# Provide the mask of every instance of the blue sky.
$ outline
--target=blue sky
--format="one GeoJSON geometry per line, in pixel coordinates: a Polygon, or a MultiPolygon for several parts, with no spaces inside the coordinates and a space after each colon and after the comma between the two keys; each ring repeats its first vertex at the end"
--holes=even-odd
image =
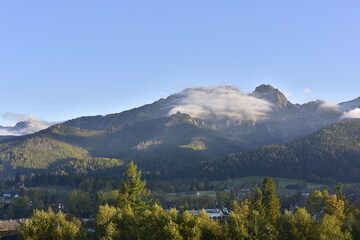
{"type": "Polygon", "coordinates": [[[210,1],[80,1],[49,1],[0,1],[0,125],[14,124],[15,118],[1,117],[5,113],[9,116],[18,114],[33,115],[48,121],[59,121],[86,115],[94,115],[118,112],[152,102],[188,87],[218,85],[233,85],[248,93],[261,83],[270,84],[284,92],[293,103],[302,103],[316,99],[338,102],[349,100],[360,96],[360,1],[210,1]]]}

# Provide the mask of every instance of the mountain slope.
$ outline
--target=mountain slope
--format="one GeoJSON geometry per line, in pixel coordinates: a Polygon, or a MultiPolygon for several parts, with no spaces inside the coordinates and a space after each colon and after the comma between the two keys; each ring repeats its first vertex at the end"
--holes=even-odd
{"type": "Polygon", "coordinates": [[[202,122],[198,122],[186,114],[178,113],[167,117],[161,118],[130,124],[126,124],[119,128],[108,130],[83,130],[71,127],[60,125],[55,126],[44,131],[44,134],[53,138],[76,145],[88,150],[91,156],[100,157],[119,158],[127,160],[135,160],[148,169],[165,168],[170,168],[193,161],[204,160],[214,156],[219,156],[233,152],[248,149],[253,146],[246,143],[220,137],[214,131],[203,127],[202,122]]]}
{"type": "Polygon", "coordinates": [[[204,177],[210,177],[214,179],[221,179],[244,176],[254,175],[295,178],[330,178],[343,181],[360,181],[360,120],[345,120],[322,129],[308,136],[283,145],[273,145],[261,147],[245,152],[236,154],[232,154],[227,157],[211,161],[206,161],[193,167],[193,169],[178,173],[175,175],[187,174],[187,177],[199,176],[199,172],[204,177]]]}
{"type": "Polygon", "coordinates": [[[360,108],[360,97],[357,98],[350,101],[339,103],[339,107],[342,111],[347,112],[353,110],[357,108],[360,108]]]}
{"type": "Polygon", "coordinates": [[[241,152],[260,146],[272,144],[282,144],[310,134],[324,127],[339,121],[343,113],[335,107],[330,107],[324,102],[319,100],[300,105],[290,103],[279,90],[269,85],[261,85],[251,94],[244,93],[233,87],[211,87],[191,88],[144,106],[119,113],[104,116],[82,117],[65,122],[28,136],[19,138],[1,140],[0,147],[0,152],[3,156],[3,165],[12,172],[17,171],[21,168],[26,168],[30,171],[49,168],[52,172],[56,164],[63,166],[68,159],[104,158],[130,160],[137,162],[143,169],[153,171],[176,168],[180,166],[186,166],[213,158],[224,156],[236,152],[241,152]],[[44,150],[42,144],[23,144],[27,141],[48,143],[52,146],[44,150]]]}
{"type": "Polygon", "coordinates": [[[301,105],[290,103],[282,93],[278,90],[269,85],[259,85],[252,94],[241,93],[238,89],[231,87],[207,87],[190,89],[186,89],[182,92],[169,96],[169,97],[141,107],[119,113],[104,116],[84,117],[79,118],[68,121],[61,125],[74,127],[86,130],[105,130],[121,128],[125,125],[166,117],[179,111],[188,114],[197,121],[203,123],[202,128],[211,130],[221,137],[226,138],[234,139],[247,142],[254,146],[287,142],[309,134],[323,127],[336,122],[340,120],[342,112],[336,109],[323,107],[324,102],[320,101],[316,101],[301,105]]]}
{"type": "Polygon", "coordinates": [[[45,170],[49,168],[51,164],[72,158],[81,159],[87,157],[88,155],[86,150],[73,146],[67,143],[62,142],[43,136],[31,136],[29,137],[16,138],[15,140],[0,144],[0,160],[1,176],[8,176],[13,174],[17,171],[25,173],[28,172],[35,172],[42,169],[45,170]]]}

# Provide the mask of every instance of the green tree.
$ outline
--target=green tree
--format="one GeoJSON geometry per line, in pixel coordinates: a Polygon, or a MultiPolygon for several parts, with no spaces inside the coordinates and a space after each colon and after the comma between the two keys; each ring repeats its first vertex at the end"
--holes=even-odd
{"type": "Polygon", "coordinates": [[[82,233],[80,230],[81,223],[77,219],[73,219],[70,221],[66,220],[65,216],[62,212],[56,213],[49,209],[47,212],[40,210],[35,210],[33,216],[25,221],[20,227],[19,230],[20,235],[23,239],[32,240],[46,240],[50,239],[55,240],[65,240],[82,239],[82,233]]]}
{"type": "Polygon", "coordinates": [[[18,197],[13,199],[13,200],[8,207],[7,212],[9,218],[21,218],[29,216],[31,214],[31,210],[29,208],[29,200],[27,196],[22,196],[24,197],[18,197]]]}
{"type": "Polygon", "coordinates": [[[156,239],[159,240],[166,240],[170,239],[175,240],[181,240],[183,239],[180,234],[180,226],[176,222],[178,215],[175,209],[171,209],[170,211],[165,211],[162,207],[155,203],[149,210],[145,210],[142,214],[141,226],[145,226],[141,239],[148,240],[156,239]]]}
{"type": "Polygon", "coordinates": [[[235,240],[238,239],[250,239],[250,235],[248,230],[249,224],[248,218],[250,213],[250,206],[249,208],[250,202],[246,200],[242,202],[233,201],[232,204],[230,216],[229,216],[227,221],[228,225],[228,231],[230,238],[235,240]]]}
{"type": "Polygon", "coordinates": [[[276,194],[276,185],[274,181],[270,178],[266,178],[263,180],[262,189],[262,197],[263,195],[262,202],[262,206],[264,211],[265,217],[268,222],[275,225],[280,215],[280,203],[279,199],[276,194]]]}
{"type": "Polygon", "coordinates": [[[319,233],[318,239],[321,240],[326,240],[330,239],[335,240],[348,240],[352,239],[351,234],[350,232],[346,231],[343,232],[341,228],[342,223],[341,222],[337,217],[333,215],[333,216],[326,214],[324,214],[324,216],[322,220],[318,226],[318,235],[319,233]]]}
{"type": "Polygon", "coordinates": [[[287,211],[281,218],[280,231],[280,239],[287,240],[289,239],[294,240],[314,240],[319,239],[315,231],[316,229],[316,222],[314,218],[309,214],[305,208],[298,208],[294,215],[287,211]]]}
{"type": "Polygon", "coordinates": [[[209,215],[203,210],[199,213],[198,217],[201,234],[200,239],[203,240],[219,240],[226,239],[227,235],[222,226],[218,221],[211,219],[209,215]]]}
{"type": "Polygon", "coordinates": [[[232,198],[231,193],[228,191],[221,191],[223,192],[218,192],[216,197],[218,201],[220,206],[226,207],[230,207],[231,200],[232,198]]]}
{"type": "Polygon", "coordinates": [[[132,162],[130,162],[127,167],[125,174],[125,180],[121,182],[121,187],[119,191],[118,204],[118,208],[130,207],[136,210],[142,210],[148,207],[148,202],[146,198],[150,195],[150,191],[146,189],[146,181],[141,179],[141,170],[137,171],[137,166],[132,162]]]}
{"type": "Polygon", "coordinates": [[[92,212],[92,208],[93,204],[90,197],[89,193],[82,192],[77,190],[72,190],[74,191],[71,191],[66,202],[65,206],[67,211],[71,213],[79,213],[83,214],[84,213],[88,213],[92,212]]]}
{"type": "Polygon", "coordinates": [[[263,196],[261,190],[258,186],[259,185],[255,185],[254,191],[255,191],[254,197],[252,203],[252,209],[258,211],[260,213],[262,213],[263,212],[262,205],[263,196]]]}
{"type": "Polygon", "coordinates": [[[310,195],[307,201],[305,206],[309,213],[317,213],[323,210],[324,206],[325,206],[325,202],[329,195],[328,191],[326,190],[321,191],[317,190],[314,190],[310,195]]]}
{"type": "Polygon", "coordinates": [[[345,208],[345,202],[337,197],[337,195],[330,195],[325,201],[325,203],[324,212],[330,215],[336,216],[339,220],[344,220],[345,218],[345,212],[344,214],[345,208]]]}
{"type": "Polygon", "coordinates": [[[262,208],[260,213],[261,219],[260,217],[261,223],[261,235],[262,239],[272,240],[278,238],[277,224],[280,216],[280,203],[279,199],[276,194],[276,185],[274,181],[270,178],[265,178],[263,181],[261,190],[262,194],[262,208]]]}
{"type": "Polygon", "coordinates": [[[107,205],[101,206],[100,205],[99,210],[96,216],[96,234],[98,237],[98,239],[105,240],[116,239],[119,235],[120,233],[116,226],[115,222],[114,222],[118,212],[118,208],[112,207],[106,204],[107,205]]]}
{"type": "Polygon", "coordinates": [[[180,234],[184,240],[196,240],[200,239],[201,232],[199,223],[198,218],[194,216],[187,211],[181,212],[183,213],[178,214],[177,223],[179,226],[179,230],[180,234]]]}
{"type": "Polygon", "coordinates": [[[111,191],[98,191],[96,194],[96,199],[97,205],[101,205],[108,204],[112,206],[113,206],[117,205],[117,201],[119,197],[119,192],[118,190],[115,190],[111,191]]]}

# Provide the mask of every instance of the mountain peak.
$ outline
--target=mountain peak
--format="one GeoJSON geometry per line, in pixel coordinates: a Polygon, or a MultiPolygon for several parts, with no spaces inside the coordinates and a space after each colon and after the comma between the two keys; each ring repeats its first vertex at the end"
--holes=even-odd
{"type": "Polygon", "coordinates": [[[17,125],[13,126],[18,129],[23,129],[29,127],[30,123],[30,121],[21,121],[15,124],[17,125]]]}
{"type": "Polygon", "coordinates": [[[17,136],[31,134],[39,131],[49,127],[51,124],[48,123],[44,121],[31,119],[27,119],[29,120],[24,120],[17,123],[13,126],[9,126],[3,127],[5,126],[0,126],[0,136],[12,135],[17,136]]]}
{"type": "Polygon", "coordinates": [[[263,84],[259,86],[258,86],[253,93],[251,93],[252,96],[263,99],[277,106],[282,107],[286,106],[290,103],[289,102],[283,93],[277,89],[270,85],[263,84]]]}

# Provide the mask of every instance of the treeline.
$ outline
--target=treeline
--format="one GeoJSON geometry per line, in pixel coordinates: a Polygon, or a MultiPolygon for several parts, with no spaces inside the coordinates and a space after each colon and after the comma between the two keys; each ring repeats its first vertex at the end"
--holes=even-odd
{"type": "MultiPolygon", "coordinates": [[[[48,186],[67,187],[90,193],[94,193],[101,190],[104,191],[118,189],[123,178],[124,177],[118,173],[124,171],[124,166],[120,166],[116,169],[117,171],[115,175],[115,168],[114,173],[110,176],[104,173],[100,174],[81,174],[62,174],[62,172],[42,174],[34,174],[30,176],[17,174],[17,177],[8,178],[4,179],[0,179],[0,190],[3,189],[9,188],[19,182],[23,182],[28,187],[44,187],[48,186]]],[[[151,190],[160,193],[184,192],[212,190],[222,190],[231,186],[226,185],[217,187],[211,184],[207,178],[197,179],[199,178],[192,178],[184,179],[180,178],[166,179],[159,179],[150,173],[146,171],[143,175],[147,181],[148,186],[151,190]]]]}
{"type": "Polygon", "coordinates": [[[293,211],[280,212],[280,201],[276,194],[276,183],[270,178],[265,178],[261,186],[254,189],[254,194],[241,202],[233,201],[229,218],[211,219],[204,210],[198,214],[193,214],[184,207],[178,211],[174,209],[166,210],[150,198],[150,193],[146,188],[146,183],[141,178],[141,173],[135,164],[129,163],[125,173],[125,178],[121,183],[117,198],[112,204],[101,205],[96,215],[95,222],[89,225],[83,224],[78,220],[65,215],[60,212],[55,214],[52,210],[44,211],[35,211],[33,216],[20,227],[20,235],[25,239],[85,239],[89,238],[100,239],[185,239],[203,240],[218,239],[230,240],[234,239],[295,239],[360,239],[360,212],[359,208],[349,203],[339,188],[337,194],[330,195],[327,191],[314,191],[309,197],[304,208],[298,208],[293,211]],[[94,229],[95,231],[86,231],[86,229],[94,229]]]}

